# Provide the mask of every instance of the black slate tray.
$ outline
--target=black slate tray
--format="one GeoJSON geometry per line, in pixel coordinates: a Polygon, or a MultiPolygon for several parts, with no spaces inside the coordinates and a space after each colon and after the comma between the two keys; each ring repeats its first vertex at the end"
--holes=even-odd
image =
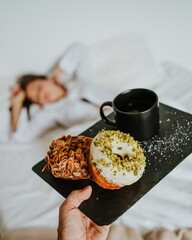
{"type": "MultiPolygon", "coordinates": [[[[91,197],[80,205],[80,210],[96,223],[99,225],[107,225],[113,222],[132,206],[180,163],[192,152],[192,115],[173,108],[164,104],[160,104],[160,129],[159,134],[148,141],[139,142],[144,150],[147,160],[147,165],[144,174],[140,180],[132,185],[124,187],[118,190],[106,190],[100,187],[92,181],[88,180],[74,181],[60,179],[56,179],[47,171],[42,172],[42,169],[45,164],[44,160],[41,161],[33,167],[33,171],[63,196],[67,197],[73,189],[81,189],[87,185],[91,185],[93,189],[91,197]]],[[[101,121],[99,121],[80,135],[83,135],[93,137],[102,129],[108,130],[110,128],[101,121]]]]}

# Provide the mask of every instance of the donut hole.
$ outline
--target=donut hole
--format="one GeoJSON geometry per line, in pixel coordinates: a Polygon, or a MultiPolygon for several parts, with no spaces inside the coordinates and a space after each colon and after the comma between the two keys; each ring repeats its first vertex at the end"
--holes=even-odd
{"type": "Polygon", "coordinates": [[[123,160],[123,156],[119,154],[115,153],[112,153],[121,159],[122,160],[123,160]]]}

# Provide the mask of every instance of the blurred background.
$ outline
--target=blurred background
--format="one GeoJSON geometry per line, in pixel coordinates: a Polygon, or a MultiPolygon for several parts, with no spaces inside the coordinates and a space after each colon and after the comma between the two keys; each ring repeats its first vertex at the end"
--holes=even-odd
{"type": "Polygon", "coordinates": [[[79,1],[75,0],[40,0],[36,1],[22,0],[0,0],[0,75],[14,75],[29,71],[46,72],[53,64],[54,60],[57,60],[63,51],[71,42],[78,41],[88,44],[91,44],[103,39],[119,34],[131,31],[142,33],[145,37],[152,52],[157,61],[165,60],[170,60],[175,62],[180,65],[192,70],[192,30],[191,26],[192,18],[192,1],[190,0],[122,0],[83,0],[79,1]]]}

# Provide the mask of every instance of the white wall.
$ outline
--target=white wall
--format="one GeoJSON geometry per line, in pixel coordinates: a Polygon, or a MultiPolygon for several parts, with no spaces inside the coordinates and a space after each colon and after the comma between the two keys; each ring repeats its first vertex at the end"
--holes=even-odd
{"type": "Polygon", "coordinates": [[[140,32],[144,34],[154,55],[157,60],[171,60],[191,70],[192,70],[192,0],[89,0],[6,0],[0,0],[0,75],[6,74],[10,75],[27,72],[46,72],[52,66],[54,62],[61,54],[67,45],[75,41],[79,41],[90,44],[102,39],[121,33],[132,31],[140,32]]]}

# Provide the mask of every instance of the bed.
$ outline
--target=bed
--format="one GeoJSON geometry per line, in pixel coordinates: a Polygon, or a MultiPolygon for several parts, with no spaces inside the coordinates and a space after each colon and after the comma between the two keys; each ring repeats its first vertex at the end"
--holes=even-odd
{"type": "MultiPolygon", "coordinates": [[[[56,229],[58,221],[58,208],[64,199],[54,190],[31,170],[32,166],[43,159],[49,145],[51,139],[59,137],[63,134],[78,135],[94,123],[93,121],[80,124],[68,129],[64,129],[60,127],[52,129],[46,134],[37,140],[31,143],[18,144],[14,143],[0,143],[0,174],[1,178],[0,183],[0,231],[2,235],[11,230],[16,229],[32,229],[36,228],[47,229],[56,229]]],[[[95,81],[104,86],[111,86],[120,92],[120,91],[136,87],[145,87],[154,90],[159,96],[160,101],[173,107],[192,113],[192,73],[188,70],[169,61],[160,62],[156,62],[144,37],[138,34],[128,34],[107,39],[89,46],[93,61],[96,76],[95,81]]],[[[156,227],[163,227],[173,230],[180,228],[192,227],[192,176],[191,172],[192,166],[192,155],[189,155],[185,160],[128,211],[117,220],[116,224],[128,226],[132,227],[140,231],[150,230],[156,227]]],[[[0,130],[5,129],[9,121],[8,104],[8,100],[9,96],[8,91],[15,79],[10,76],[0,76],[0,130]]]]}

